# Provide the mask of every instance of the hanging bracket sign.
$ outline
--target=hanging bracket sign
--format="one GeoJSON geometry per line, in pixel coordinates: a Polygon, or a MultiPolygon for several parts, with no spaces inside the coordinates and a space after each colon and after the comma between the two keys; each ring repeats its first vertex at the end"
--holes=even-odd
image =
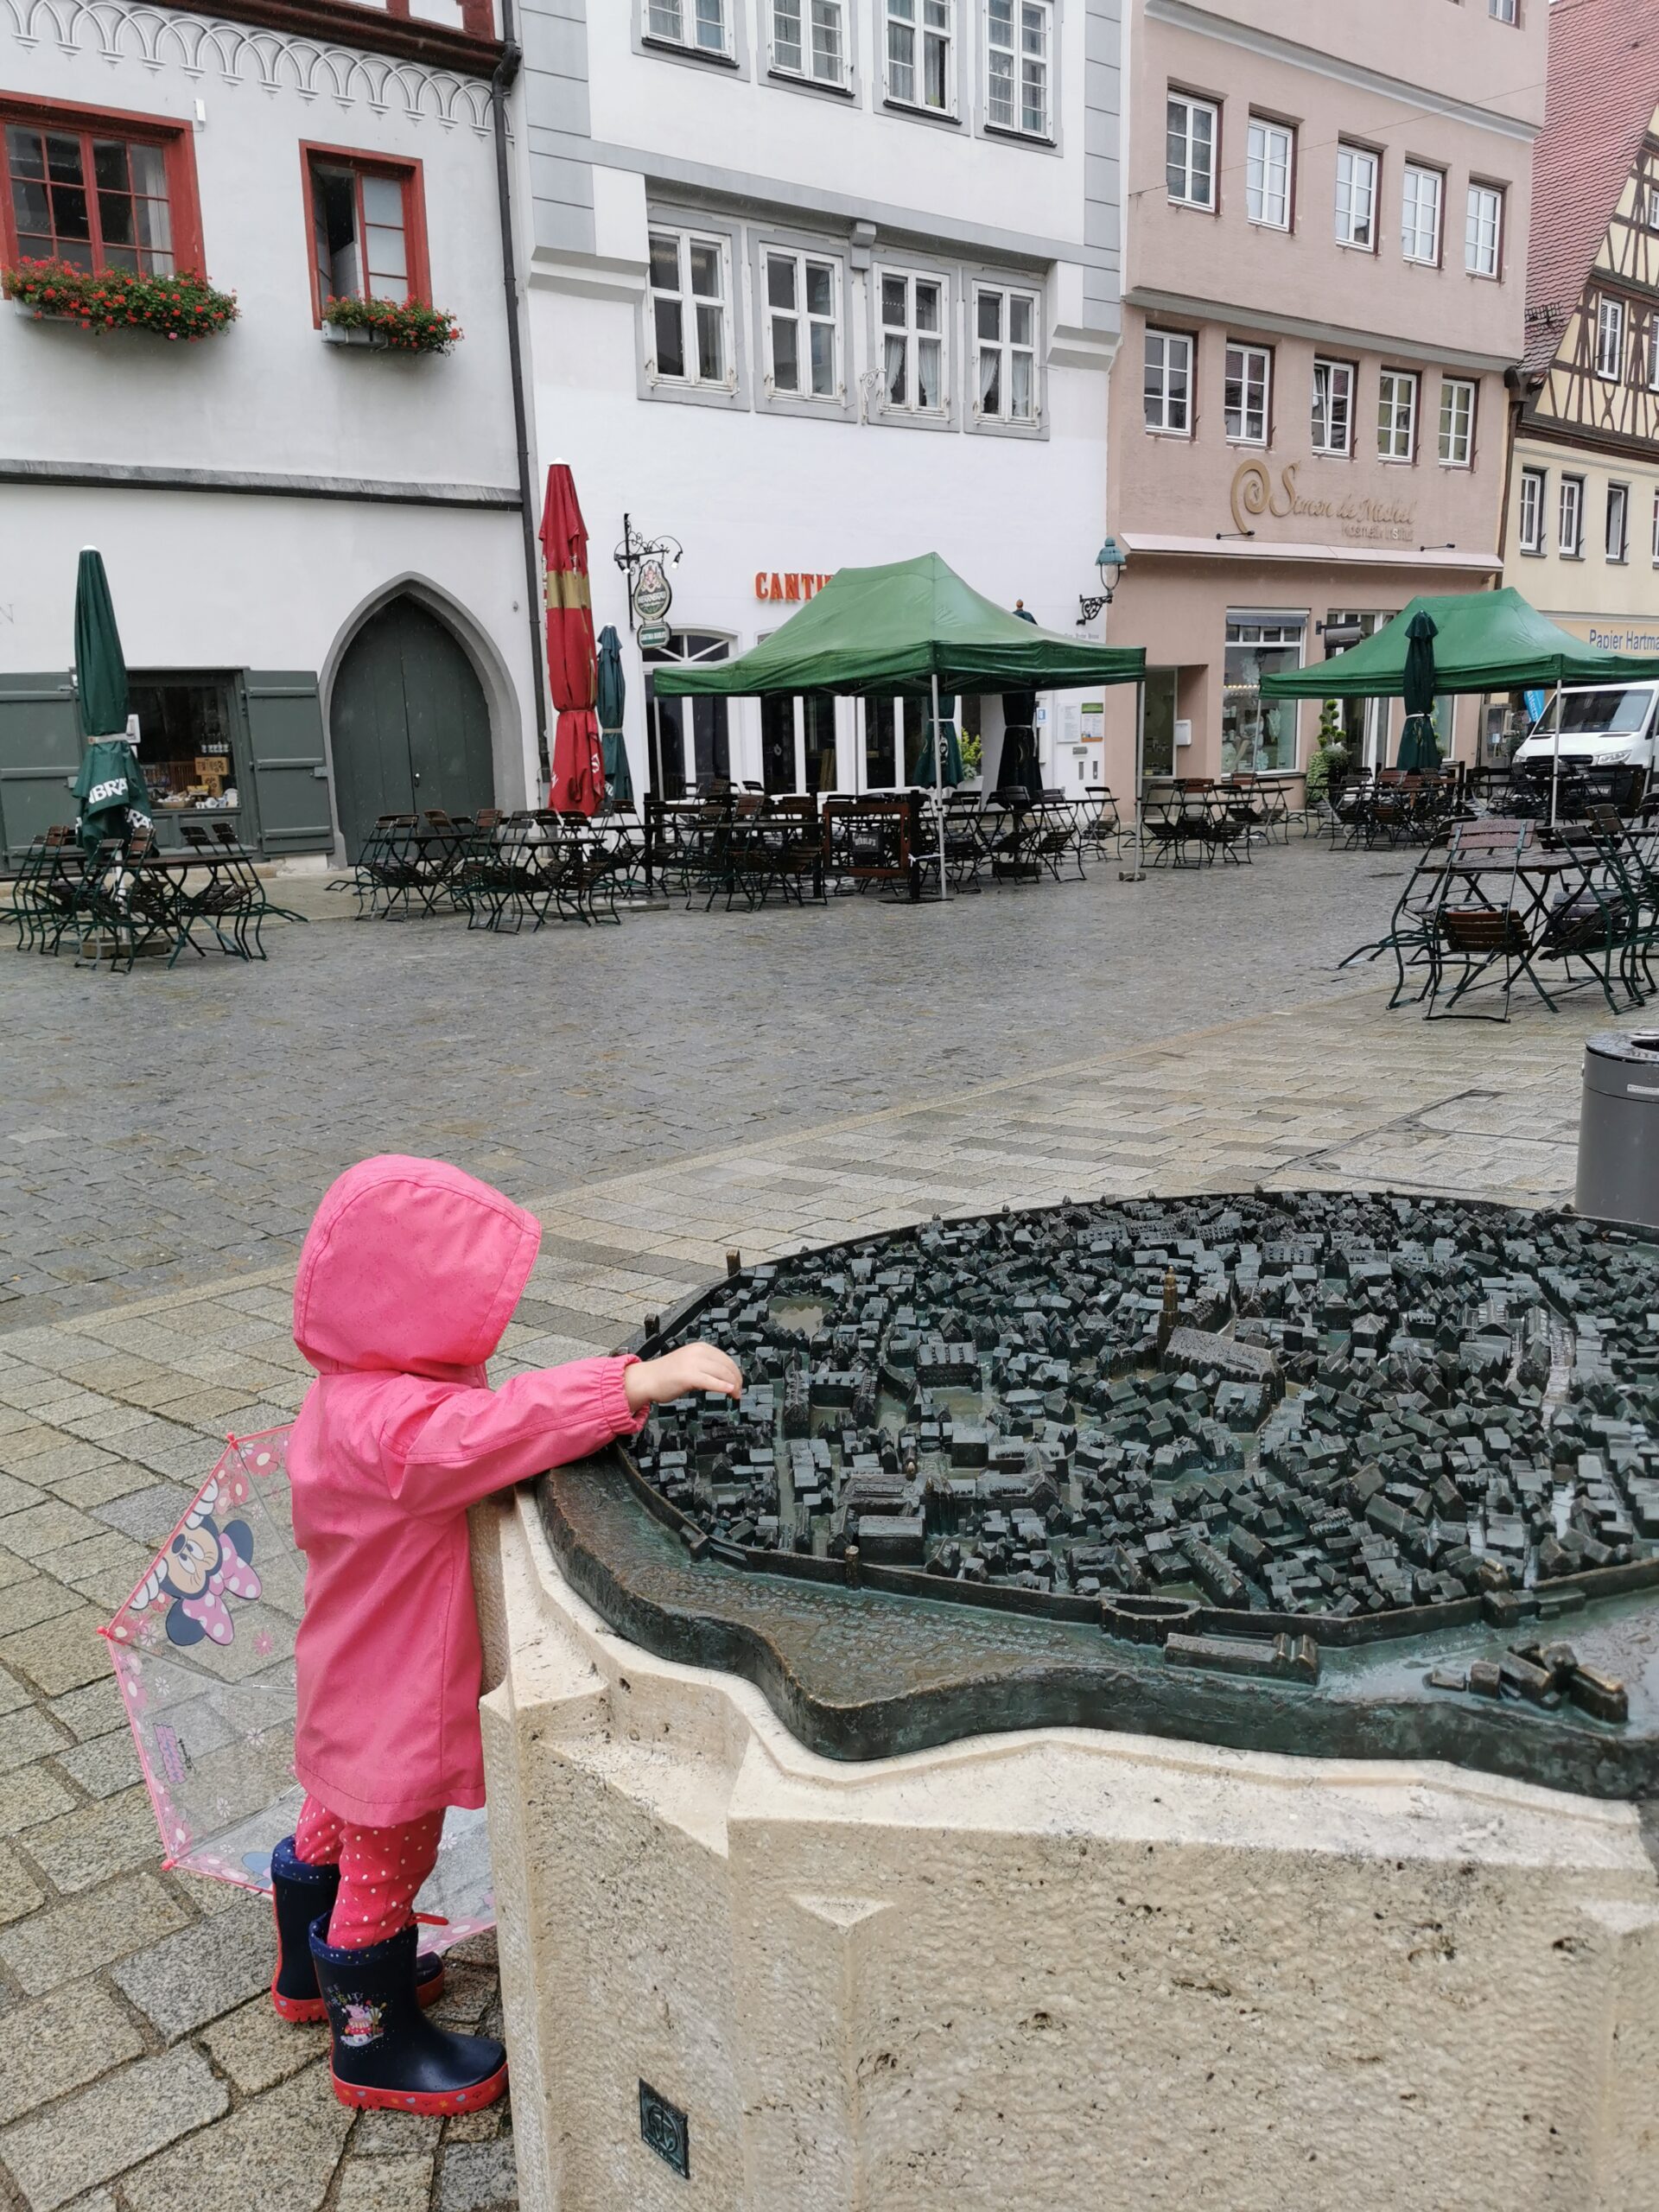
{"type": "Polygon", "coordinates": [[[660,558],[649,555],[640,562],[633,581],[632,598],[635,623],[640,626],[662,626],[672,602],[672,588],[660,558]]]}
{"type": "Polygon", "coordinates": [[[652,652],[665,648],[670,641],[671,632],[668,624],[662,622],[640,623],[636,634],[638,645],[642,652],[652,652]]]}

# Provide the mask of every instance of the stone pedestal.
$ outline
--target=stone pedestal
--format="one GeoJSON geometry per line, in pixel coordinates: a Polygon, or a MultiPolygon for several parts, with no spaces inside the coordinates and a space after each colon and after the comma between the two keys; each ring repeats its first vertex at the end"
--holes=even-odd
{"type": "Polygon", "coordinates": [[[527,1495],[479,1510],[474,1539],[489,1676],[484,1727],[521,2188],[526,2212],[1653,2212],[1659,2189],[1659,1837],[1634,1810],[1440,1766],[1295,1760],[1083,1730],[989,1736],[887,1762],[838,1764],[803,1750],[747,1682],[655,1659],[611,1633],[563,1580],[527,1495]],[[687,2177],[641,2139],[641,2082],[686,2119],[687,2177]]]}

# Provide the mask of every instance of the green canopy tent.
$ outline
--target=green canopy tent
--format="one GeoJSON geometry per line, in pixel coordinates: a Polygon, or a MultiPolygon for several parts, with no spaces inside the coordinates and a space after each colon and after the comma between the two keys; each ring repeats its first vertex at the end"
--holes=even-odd
{"type": "Polygon", "coordinates": [[[1614,653],[1589,646],[1549,620],[1511,587],[1496,591],[1418,597],[1375,635],[1325,663],[1263,677],[1260,688],[1263,698],[1321,700],[1406,696],[1413,629],[1425,615],[1433,624],[1433,690],[1442,696],[1557,688],[1562,685],[1659,680],[1659,659],[1614,653]]]}
{"type": "MultiPolygon", "coordinates": [[[[940,694],[1077,688],[1144,681],[1146,656],[1141,649],[1113,648],[1046,631],[998,606],[969,587],[935,553],[868,569],[843,569],[776,632],[734,663],[685,664],[655,671],[657,695],[744,696],[825,691],[848,696],[925,695],[935,729],[941,723],[940,694]]],[[[942,746],[932,749],[933,789],[942,802],[942,746]]],[[[944,893],[944,815],[939,806],[940,892],[944,893]]]]}

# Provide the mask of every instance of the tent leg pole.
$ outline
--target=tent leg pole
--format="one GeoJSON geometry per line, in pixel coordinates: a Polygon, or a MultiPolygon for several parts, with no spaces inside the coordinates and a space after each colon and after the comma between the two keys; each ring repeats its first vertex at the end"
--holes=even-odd
{"type": "Polygon", "coordinates": [[[1143,855],[1144,759],[1146,690],[1143,677],[1137,683],[1134,779],[1134,861],[1129,870],[1120,869],[1120,880],[1137,882],[1144,880],[1143,855]]]}
{"type": "Polygon", "coordinates": [[[942,901],[949,896],[946,878],[946,845],[943,804],[942,758],[942,732],[940,728],[938,678],[936,671],[931,678],[935,779],[935,790],[939,874],[939,895],[942,901]]]}

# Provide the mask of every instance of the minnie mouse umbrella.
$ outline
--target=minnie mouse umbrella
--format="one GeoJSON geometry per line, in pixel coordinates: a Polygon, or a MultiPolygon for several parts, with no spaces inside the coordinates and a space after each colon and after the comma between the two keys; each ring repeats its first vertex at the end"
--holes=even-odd
{"type": "MultiPolygon", "coordinates": [[[[243,1440],[233,1439],[130,1596],[104,1630],[162,1835],[166,1865],[268,1893],[271,1849],[294,1829],[304,1795],[292,1771],[296,1713],[295,1640],[303,1607],[304,1562],[293,1537],[285,1457],[289,1430],[286,1427],[243,1440]]],[[[426,1948],[442,1950],[494,1924],[487,1831],[483,1811],[449,1809],[434,1872],[415,1902],[426,1948]]]]}

